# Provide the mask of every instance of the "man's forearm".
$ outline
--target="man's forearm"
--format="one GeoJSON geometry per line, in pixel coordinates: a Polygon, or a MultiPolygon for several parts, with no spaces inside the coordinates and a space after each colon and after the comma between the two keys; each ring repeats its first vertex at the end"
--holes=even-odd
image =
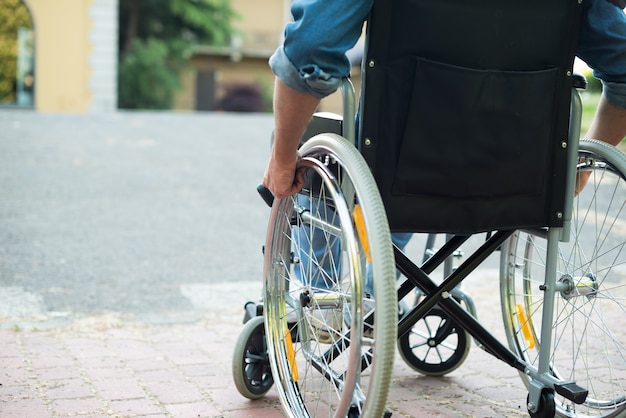
{"type": "Polygon", "coordinates": [[[615,106],[608,102],[603,95],[600,100],[594,119],[586,135],[587,137],[607,142],[613,145],[617,145],[623,140],[626,135],[626,109],[622,109],[615,106]]]}
{"type": "Polygon", "coordinates": [[[295,170],[298,156],[297,149],[301,138],[308,123],[319,104],[320,100],[310,95],[299,92],[287,86],[280,80],[276,79],[274,98],[274,116],[275,122],[274,141],[270,158],[263,180],[263,184],[270,189],[276,198],[283,198],[298,192],[304,184],[304,178],[301,170],[295,170]]]}
{"type": "Polygon", "coordinates": [[[275,121],[274,144],[271,156],[281,162],[294,158],[301,137],[308,123],[319,104],[320,100],[310,95],[299,92],[289,87],[277,78],[275,83],[274,100],[274,114],[275,121]]]}

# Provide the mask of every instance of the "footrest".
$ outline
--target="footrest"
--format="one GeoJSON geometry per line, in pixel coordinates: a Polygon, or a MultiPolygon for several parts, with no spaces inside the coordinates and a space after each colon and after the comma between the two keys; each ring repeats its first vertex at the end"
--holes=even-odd
{"type": "Polygon", "coordinates": [[[573,382],[567,382],[569,383],[559,384],[555,384],[555,391],[560,395],[572,401],[577,404],[582,404],[586,399],[589,391],[573,382]]]}

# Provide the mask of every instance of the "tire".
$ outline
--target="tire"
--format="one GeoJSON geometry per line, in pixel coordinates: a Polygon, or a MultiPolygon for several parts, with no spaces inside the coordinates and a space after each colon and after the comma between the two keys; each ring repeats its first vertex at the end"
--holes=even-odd
{"type": "Polygon", "coordinates": [[[289,417],[343,417],[350,415],[378,418],[383,415],[391,377],[395,347],[397,312],[394,257],[386,215],[375,183],[367,166],[355,147],[340,136],[325,133],[312,138],[301,147],[302,166],[308,179],[306,189],[296,196],[275,201],[272,208],[265,250],[264,280],[266,332],[271,365],[278,392],[285,411],[289,417]],[[372,260],[374,299],[365,293],[366,262],[372,260]],[[375,318],[364,311],[374,305],[375,318]]]}
{"type": "Polygon", "coordinates": [[[233,355],[232,368],[233,377],[235,385],[239,392],[246,398],[253,400],[262,398],[269,391],[273,384],[273,380],[267,352],[264,322],[263,317],[258,316],[250,319],[245,325],[236,343],[233,355]]]}
{"type": "Polygon", "coordinates": [[[455,324],[444,311],[438,308],[433,308],[428,314],[417,322],[408,333],[398,339],[398,349],[401,356],[408,365],[419,373],[430,376],[443,376],[457,369],[465,360],[469,354],[471,337],[465,330],[455,324]]]}
{"type": "MultiPolygon", "coordinates": [[[[562,380],[571,380],[589,391],[586,401],[579,406],[555,393],[556,412],[559,417],[617,417],[626,415],[626,332],[624,322],[626,307],[626,155],[615,148],[599,141],[582,140],[580,144],[578,172],[590,174],[589,182],[574,200],[570,242],[559,242],[557,281],[565,290],[556,292],[553,328],[553,343],[550,367],[553,374],[562,380]]],[[[510,348],[529,363],[536,366],[540,343],[543,293],[538,287],[543,284],[546,241],[542,234],[517,231],[503,247],[501,270],[501,299],[505,328],[510,348]]],[[[520,372],[524,384],[530,385],[529,377],[520,372]]]]}

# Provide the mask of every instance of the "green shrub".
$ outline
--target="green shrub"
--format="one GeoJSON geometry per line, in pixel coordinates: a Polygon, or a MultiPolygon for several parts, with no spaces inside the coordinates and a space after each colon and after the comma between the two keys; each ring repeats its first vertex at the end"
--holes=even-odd
{"type": "Polygon", "coordinates": [[[168,46],[165,42],[154,39],[144,41],[136,39],[133,43],[131,52],[125,56],[120,64],[119,79],[119,107],[127,109],[167,109],[171,107],[174,93],[180,86],[178,71],[180,65],[172,55],[168,46]]]}

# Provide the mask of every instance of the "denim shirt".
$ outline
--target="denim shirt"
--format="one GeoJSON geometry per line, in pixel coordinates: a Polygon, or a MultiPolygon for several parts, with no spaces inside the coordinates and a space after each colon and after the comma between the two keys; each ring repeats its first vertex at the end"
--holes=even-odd
{"type": "Polygon", "coordinates": [[[334,0],[330,1],[310,0],[293,0],[291,10],[294,21],[286,25],[284,43],[270,59],[270,66],[275,74],[287,85],[296,90],[322,98],[334,92],[340,85],[341,79],[349,74],[351,66],[346,54],[356,43],[361,35],[363,24],[371,9],[374,0],[334,0]]]}
{"type": "Polygon", "coordinates": [[[611,1],[595,0],[584,0],[583,5],[583,19],[580,31],[577,55],[593,69],[593,75],[602,80],[604,87],[603,91],[607,100],[616,107],[626,109],[626,13],[611,1]]]}
{"type": "MultiPolygon", "coordinates": [[[[294,20],[285,26],[285,43],[270,57],[270,66],[277,77],[290,87],[298,91],[322,98],[332,93],[340,86],[341,78],[348,75],[351,66],[346,54],[357,42],[362,32],[362,28],[372,6],[374,0],[293,0],[291,10],[294,20]]],[[[594,71],[594,76],[603,80],[605,97],[614,105],[626,109],[626,14],[609,0],[583,0],[583,20],[580,32],[577,55],[587,63],[594,71]]]]}

